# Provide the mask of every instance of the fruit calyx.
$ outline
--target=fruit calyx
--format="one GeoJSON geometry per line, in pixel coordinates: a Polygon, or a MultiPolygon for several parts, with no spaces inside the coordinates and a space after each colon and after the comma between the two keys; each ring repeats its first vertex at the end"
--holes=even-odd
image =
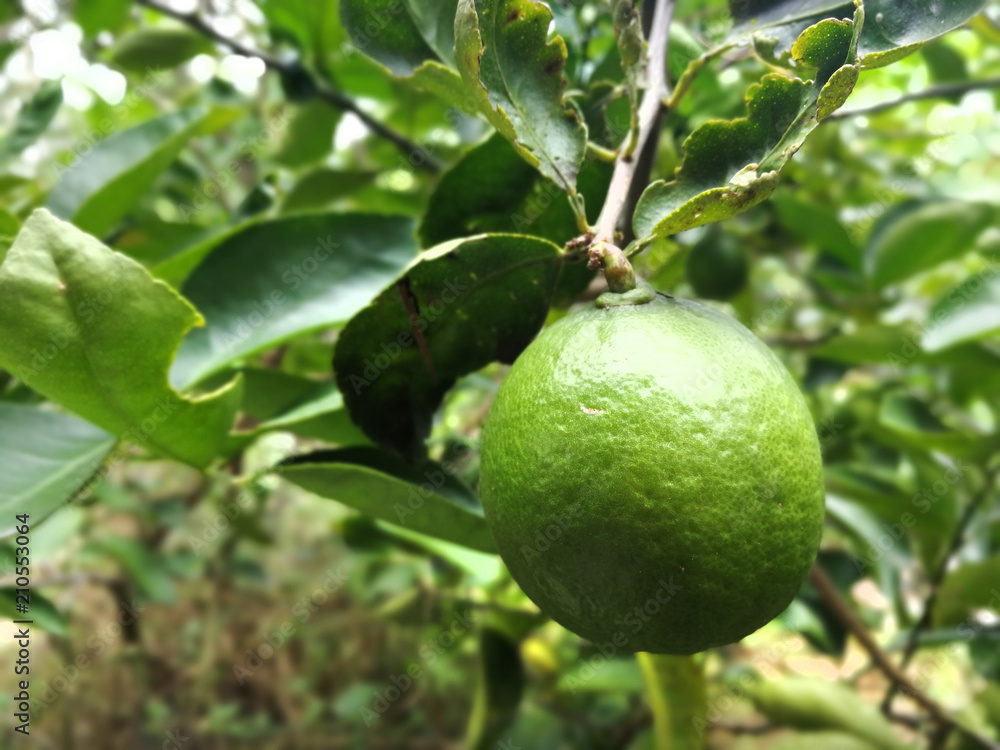
{"type": "Polygon", "coordinates": [[[625,292],[618,292],[608,291],[601,294],[595,301],[596,306],[604,308],[616,306],[645,304],[650,302],[656,297],[656,292],[650,284],[644,281],[637,281],[635,287],[625,292]]]}

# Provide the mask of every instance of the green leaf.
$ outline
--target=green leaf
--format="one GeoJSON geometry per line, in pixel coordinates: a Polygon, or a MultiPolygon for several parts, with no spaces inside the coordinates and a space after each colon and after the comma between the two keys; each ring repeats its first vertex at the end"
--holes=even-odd
{"type": "Polygon", "coordinates": [[[373,448],[348,448],[299,456],[275,468],[284,478],[308,491],[352,507],[368,515],[408,529],[487,553],[495,553],[495,546],[477,498],[442,466],[429,461],[413,465],[373,448]]]}
{"type": "Polygon", "coordinates": [[[81,229],[97,236],[103,236],[113,228],[171,163],[207,118],[204,110],[190,109],[178,113],[161,116],[124,131],[110,135],[73,163],[61,166],[61,179],[49,195],[46,205],[55,215],[73,222],[81,229]]]}
{"type": "MultiPolygon", "coordinates": [[[[986,6],[986,0],[957,0],[943,4],[935,0],[920,0],[904,5],[892,0],[866,0],[864,6],[866,21],[858,43],[858,53],[862,69],[881,67],[902,58],[917,49],[924,43],[940,36],[968,22],[986,6]]],[[[853,2],[841,2],[834,0],[730,0],[729,6],[736,26],[725,44],[744,43],[753,39],[756,47],[762,46],[769,51],[771,58],[778,59],[782,52],[789,50],[803,30],[825,18],[850,18],[855,10],[853,2]]]]}
{"type": "Polygon", "coordinates": [[[495,134],[469,151],[443,175],[431,196],[419,230],[420,238],[424,246],[430,247],[456,237],[490,231],[501,231],[509,229],[511,213],[530,193],[537,180],[537,172],[523,160],[500,134],[495,134]]]}
{"type": "Polygon", "coordinates": [[[305,57],[320,65],[325,65],[331,57],[337,54],[346,38],[345,30],[340,21],[336,2],[317,2],[313,0],[257,0],[268,22],[268,29],[272,37],[281,40],[292,40],[305,57]]]}
{"type": "Polygon", "coordinates": [[[170,375],[177,387],[186,387],[244,357],[300,335],[343,322],[364,306],[416,253],[412,221],[406,218],[371,214],[305,214],[251,224],[223,239],[187,279],[181,290],[205,317],[205,326],[191,332],[182,345],[170,375]]]}
{"type": "Polygon", "coordinates": [[[653,736],[657,750],[699,750],[703,747],[704,726],[699,726],[698,722],[703,721],[708,712],[707,691],[703,667],[694,657],[643,653],[637,653],[636,658],[642,671],[645,685],[645,697],[653,715],[653,736]]]}
{"type": "Polygon", "coordinates": [[[986,559],[975,562],[967,562],[946,576],[938,592],[937,603],[933,613],[933,620],[937,626],[942,626],[967,624],[966,620],[973,610],[986,608],[995,612],[1000,610],[1000,555],[994,555],[986,559]]]}
{"type": "Polygon", "coordinates": [[[330,153],[333,147],[334,132],[340,120],[340,112],[321,99],[313,99],[302,105],[288,105],[291,111],[287,115],[287,124],[272,157],[277,162],[289,167],[300,167],[320,160],[330,153]]]}
{"type": "Polygon", "coordinates": [[[132,0],[80,0],[73,4],[73,15],[76,22],[81,28],[87,37],[96,37],[101,31],[108,30],[114,31],[126,22],[133,7],[132,0]]]}
{"type": "Polygon", "coordinates": [[[341,0],[340,7],[341,18],[354,46],[398,76],[409,76],[426,60],[440,60],[450,65],[454,64],[455,24],[456,0],[437,2],[430,0],[341,0]]]}
{"type": "Polygon", "coordinates": [[[75,417],[43,410],[36,406],[0,401],[0,518],[0,537],[11,535],[17,523],[14,519],[15,513],[31,514],[31,523],[36,524],[69,499],[97,469],[116,441],[113,436],[75,417]]]}
{"type": "Polygon", "coordinates": [[[543,239],[513,235],[488,235],[445,243],[420,255],[366,308],[356,315],[342,331],[334,352],[334,369],[350,415],[373,441],[405,455],[419,455],[440,400],[456,379],[493,361],[512,362],[543,325],[562,262],[559,248],[543,239]]]}
{"type": "Polygon", "coordinates": [[[919,272],[933,267],[944,261],[959,257],[971,251],[979,234],[990,225],[995,216],[995,210],[990,206],[957,201],[942,201],[913,202],[896,207],[885,214],[870,236],[864,252],[866,273],[878,289],[902,281],[919,272]]]}
{"type": "Polygon", "coordinates": [[[984,458],[996,450],[1000,441],[996,436],[990,436],[957,432],[946,427],[923,402],[901,391],[896,391],[886,395],[882,400],[879,413],[879,423],[903,441],[905,445],[923,450],[937,450],[956,457],[972,459],[984,458]]]}
{"type": "Polygon", "coordinates": [[[849,687],[839,682],[807,677],[785,677],[757,683],[750,692],[754,703],[759,711],[776,724],[803,730],[836,730],[845,731],[870,742],[873,747],[888,750],[901,750],[907,746],[897,737],[893,728],[874,705],[863,700],[849,687]]]}
{"type": "Polygon", "coordinates": [[[570,193],[575,193],[576,177],[585,154],[587,131],[576,111],[564,101],[566,46],[560,36],[548,42],[547,36],[553,13],[544,4],[525,0],[460,0],[455,21],[457,66],[480,110],[501,134],[515,145],[519,153],[548,178],[570,193]]]}
{"type": "Polygon", "coordinates": [[[860,253],[833,209],[827,206],[804,199],[789,190],[779,190],[771,197],[770,204],[775,208],[782,225],[794,234],[833,256],[853,270],[859,271],[861,264],[860,253]]]}
{"type": "Polygon", "coordinates": [[[853,41],[859,28],[851,22],[826,20],[805,30],[793,47],[796,58],[824,73],[817,81],[805,81],[776,74],[766,75],[759,84],[752,85],[747,94],[748,117],[731,121],[711,120],[694,131],[684,143],[684,158],[673,181],[656,181],[646,189],[639,200],[633,221],[636,236],[644,241],[672,234],[738,214],[767,198],[777,186],[779,172],[820,122],[845,101],[857,80],[858,68],[853,63],[853,41]]]}
{"type": "Polygon", "coordinates": [[[25,613],[19,612],[17,608],[17,589],[13,587],[2,587],[0,591],[0,617],[4,617],[14,620],[32,620],[32,626],[46,632],[65,637],[69,635],[69,625],[64,615],[56,608],[54,604],[35,590],[30,591],[29,611],[25,613]]]}
{"type": "Polygon", "coordinates": [[[289,191],[282,202],[281,209],[282,213],[292,213],[329,208],[336,201],[349,197],[362,189],[374,183],[377,173],[365,170],[347,170],[320,168],[305,174],[289,191]]]}
{"type": "Polygon", "coordinates": [[[195,399],[174,392],[167,383],[167,369],[185,331],[202,321],[196,310],[170,287],[153,279],[143,267],[41,209],[31,215],[0,269],[0,365],[39,392],[104,429],[163,454],[199,466],[208,465],[224,442],[241,398],[237,381],[216,392],[195,399]]]}
{"type": "Polygon", "coordinates": [[[88,543],[89,548],[110,556],[116,560],[131,578],[142,593],[152,601],[166,603],[173,601],[175,597],[175,588],[163,559],[152,553],[139,541],[129,538],[117,536],[110,536],[93,540],[88,543]]]}
{"type": "Polygon", "coordinates": [[[116,66],[130,73],[144,73],[150,70],[170,69],[179,66],[199,54],[210,54],[215,50],[212,41],[202,34],[182,26],[147,26],[132,31],[119,37],[109,51],[111,62],[116,66]]]}
{"type": "Polygon", "coordinates": [[[560,692],[576,694],[582,692],[606,693],[610,692],[626,694],[631,693],[639,694],[644,688],[644,680],[642,672],[636,660],[632,658],[610,658],[606,660],[593,660],[572,666],[561,674],[556,687],[560,692]]]}
{"type": "Polygon", "coordinates": [[[981,340],[1000,333],[1000,275],[996,263],[991,263],[982,271],[966,279],[936,302],[929,313],[929,321],[923,332],[922,345],[927,352],[939,352],[950,349],[962,343],[981,340]]]}
{"type": "Polygon", "coordinates": [[[501,632],[489,627],[483,627],[479,634],[479,662],[475,696],[464,745],[468,750],[494,750],[504,738],[504,734],[516,715],[525,688],[525,676],[518,645],[501,632]]]}
{"type": "Polygon", "coordinates": [[[44,81],[33,96],[20,108],[11,131],[0,140],[0,162],[17,155],[37,140],[40,135],[45,131],[62,104],[63,98],[61,81],[44,81]]]}

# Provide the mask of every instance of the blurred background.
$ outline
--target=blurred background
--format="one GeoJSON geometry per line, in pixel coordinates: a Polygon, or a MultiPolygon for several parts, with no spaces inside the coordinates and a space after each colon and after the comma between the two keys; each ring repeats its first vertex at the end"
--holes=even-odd
{"type": "MultiPolygon", "coordinates": [[[[816,748],[983,747],[1000,739],[1000,515],[994,478],[1000,396],[1000,8],[993,2],[969,23],[888,67],[865,71],[846,106],[817,129],[785,170],[775,195],[740,216],[658,241],[636,260],[637,271],[663,292],[701,298],[735,316],[773,347],[801,384],[815,417],[826,465],[828,517],[818,564],[832,592],[806,584],[787,612],[740,643],[683,660],[607,655],[539,614],[496,557],[414,533],[305,491],[267,471],[281,459],[322,447],[366,444],[331,385],[331,354],[340,326],[328,325],[247,355],[200,382],[206,392],[242,371],[247,382],[238,427],[250,436],[204,472],[113,438],[49,403],[19,379],[0,370],[0,471],[14,472],[34,435],[19,420],[32,408],[50,476],[73,475],[72,500],[32,527],[32,737],[12,732],[13,669],[0,669],[0,746],[71,749],[204,748],[816,748]],[[886,704],[893,685],[857,632],[909,675],[913,685],[951,717],[943,724],[903,690],[886,704]]],[[[518,231],[565,243],[579,232],[560,189],[532,173],[489,127],[357,51],[335,2],[290,0],[163,2],[204,22],[201,30],[144,4],[119,0],[0,2],[0,255],[73,164],[120,134],[132,133],[141,156],[91,174],[108,182],[131,170],[148,175],[123,218],[102,216],[123,191],[91,194],[76,224],[179,289],[224,237],[305,212],[368,212],[413,218],[421,248],[484,231],[518,231]],[[373,119],[420,148],[407,156],[365,122],[373,119]],[[193,110],[204,112],[196,127],[160,118],[193,110]],[[340,109],[315,92],[316,83],[353,103],[340,109]],[[253,50],[263,50],[279,68],[270,72],[253,50]]],[[[554,31],[567,39],[569,91],[604,147],[617,147],[628,110],[609,12],[602,3],[553,1],[554,31]]],[[[687,135],[708,119],[745,117],[745,93],[772,66],[745,48],[730,51],[696,79],[683,103],[666,117],[651,174],[670,178],[687,135]]],[[[458,381],[435,418],[428,450],[470,488],[477,485],[479,432],[506,367],[495,363],[458,381]]],[[[733,27],[724,2],[677,2],[669,68],[674,76],[733,27]]],[[[552,321],[602,288],[581,266],[549,317],[552,321]]],[[[611,166],[591,161],[579,177],[589,214],[600,208],[611,166]]],[[[2,585],[14,587],[14,541],[0,541],[2,585]]],[[[202,296],[224,295],[232,264],[220,268],[202,296]]],[[[0,507],[12,513],[23,496],[8,485],[0,507]]],[[[0,664],[14,664],[16,644],[3,640],[0,664]]],[[[384,284],[362,284],[366,303],[384,284]]]]}

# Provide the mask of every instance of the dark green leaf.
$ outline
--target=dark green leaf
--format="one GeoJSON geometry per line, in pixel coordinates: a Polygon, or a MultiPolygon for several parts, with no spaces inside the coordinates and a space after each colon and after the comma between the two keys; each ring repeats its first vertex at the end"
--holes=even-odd
{"type": "Polygon", "coordinates": [[[521,203],[534,187],[537,177],[537,171],[523,160],[500,134],[495,134],[469,151],[450,169],[443,175],[431,197],[419,230],[420,238],[424,246],[430,247],[454,238],[483,232],[508,230],[512,211],[521,203]]]}
{"type": "Polygon", "coordinates": [[[10,535],[17,523],[13,517],[18,513],[30,513],[32,524],[36,524],[69,499],[96,470],[116,442],[113,436],[75,417],[43,410],[39,407],[0,401],[0,524],[0,536],[10,535]]]}
{"type": "Polygon", "coordinates": [[[552,13],[544,4],[525,0],[460,0],[455,22],[456,38],[456,62],[470,94],[495,128],[518,148],[519,153],[546,176],[568,192],[575,192],[576,176],[585,154],[587,132],[576,111],[564,102],[566,47],[561,38],[547,39],[552,13]]]}
{"type": "Polygon", "coordinates": [[[434,2],[430,0],[411,0],[403,4],[394,0],[341,0],[340,9],[343,24],[356,48],[385,66],[395,75],[408,76],[426,60],[441,60],[447,63],[454,63],[454,23],[457,0],[434,2]]]}
{"type": "Polygon", "coordinates": [[[41,209],[30,216],[0,269],[0,364],[35,390],[113,434],[199,467],[209,464],[225,441],[240,400],[240,386],[235,382],[212,394],[190,400],[169,388],[166,371],[185,331],[202,321],[196,310],[170,287],[151,278],[143,267],[41,209]]]}
{"type": "Polygon", "coordinates": [[[124,131],[108,135],[91,150],[71,163],[60,165],[61,179],[49,196],[46,205],[55,215],[71,221],[88,233],[103,237],[124,216],[175,158],[206,119],[205,111],[192,109],[156,118],[124,131]]]}
{"type": "Polygon", "coordinates": [[[118,38],[110,50],[110,60],[116,66],[132,73],[144,73],[148,71],[174,68],[199,54],[211,54],[214,50],[213,43],[203,34],[182,26],[151,26],[137,29],[118,38]]]}
{"type": "Polygon", "coordinates": [[[369,301],[416,254],[412,220],[400,217],[369,214],[305,214],[251,224],[223,240],[187,279],[181,290],[205,317],[205,326],[191,332],[183,343],[170,375],[173,382],[184,388],[246,356],[286,340],[346,320],[369,301]]]}
{"type": "Polygon", "coordinates": [[[46,129],[62,104],[63,98],[61,81],[47,81],[42,83],[32,98],[23,105],[19,111],[11,131],[0,140],[0,162],[18,154],[33,143],[46,129]]]}
{"type": "Polygon", "coordinates": [[[387,521],[405,528],[484,552],[495,553],[495,545],[476,497],[441,465],[430,462],[413,465],[373,448],[350,448],[341,450],[320,452],[291,459],[277,468],[281,476],[313,493],[342,503],[373,517],[387,521]]]}
{"type": "Polygon", "coordinates": [[[453,241],[424,252],[366,308],[356,315],[342,331],[335,350],[334,368],[350,414],[372,440],[406,455],[418,455],[442,396],[459,377],[495,361],[512,362],[542,326],[559,273],[561,257],[559,248],[546,240],[516,235],[490,235],[453,241]]]}

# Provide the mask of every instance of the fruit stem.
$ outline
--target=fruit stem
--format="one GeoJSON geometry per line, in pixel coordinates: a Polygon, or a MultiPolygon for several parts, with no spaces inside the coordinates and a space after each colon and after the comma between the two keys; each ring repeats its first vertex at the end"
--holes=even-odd
{"type": "Polygon", "coordinates": [[[624,293],[635,289],[637,284],[633,267],[622,250],[611,243],[599,241],[592,244],[589,253],[589,259],[588,268],[595,269],[603,267],[609,290],[614,293],[624,293]]]}

